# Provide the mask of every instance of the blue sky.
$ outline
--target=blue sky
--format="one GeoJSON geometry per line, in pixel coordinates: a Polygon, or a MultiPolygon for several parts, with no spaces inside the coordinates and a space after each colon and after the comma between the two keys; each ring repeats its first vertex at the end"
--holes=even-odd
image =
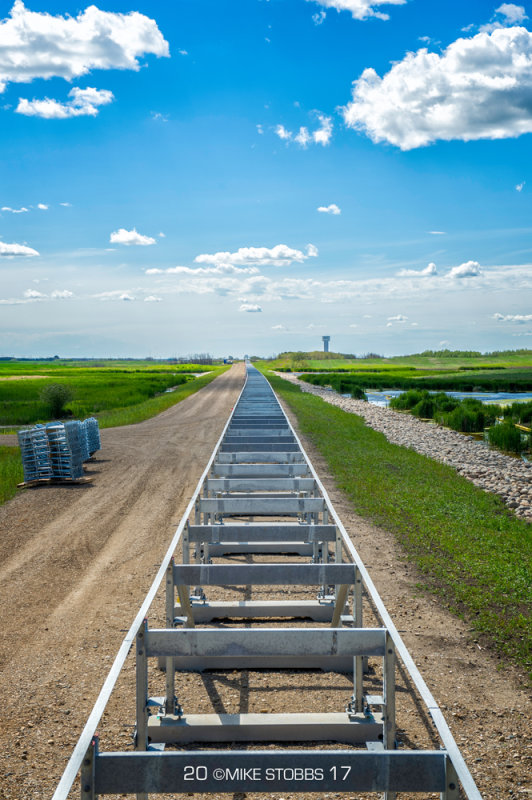
{"type": "Polygon", "coordinates": [[[329,334],[335,352],[399,354],[439,348],[494,350],[532,346],[532,173],[532,5],[449,0],[444,5],[427,0],[189,0],[97,3],[18,2],[0,3],[0,356],[168,356],[194,353],[271,355],[286,349],[320,349],[322,334],[329,334]]]}

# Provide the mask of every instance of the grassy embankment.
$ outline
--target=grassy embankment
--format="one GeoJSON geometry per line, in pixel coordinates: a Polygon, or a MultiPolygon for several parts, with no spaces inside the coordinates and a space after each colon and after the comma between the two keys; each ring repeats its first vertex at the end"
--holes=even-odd
{"type": "MultiPolygon", "coordinates": [[[[51,381],[47,379],[33,379],[10,381],[0,381],[0,397],[2,408],[0,415],[0,424],[30,424],[49,421],[46,405],[39,400],[39,392],[47,382],[60,383],[72,386],[75,393],[75,400],[65,405],[74,417],[97,416],[101,428],[121,426],[141,422],[162,412],[204,387],[230,367],[208,367],[210,373],[198,377],[167,374],[155,375],[133,369],[118,374],[116,370],[91,370],[90,375],[82,374],[84,370],[65,370],[51,381]],[[176,386],[170,393],[164,390],[176,386]]],[[[17,485],[23,478],[19,447],[0,447],[0,504],[14,496],[17,485]]]]}
{"type": "Polygon", "coordinates": [[[483,354],[475,351],[426,351],[422,353],[403,356],[387,357],[372,355],[361,357],[348,356],[332,352],[326,354],[321,351],[301,352],[283,352],[274,360],[256,362],[256,367],[274,370],[309,371],[336,371],[383,370],[413,367],[418,369],[456,371],[462,368],[473,369],[492,368],[528,367],[532,366],[532,350],[520,349],[522,350],[504,351],[483,354]]]}
{"type": "Polygon", "coordinates": [[[360,417],[342,411],[274,376],[267,375],[275,389],[287,402],[297,416],[302,433],[309,437],[326,459],[339,488],[350,498],[356,513],[394,534],[423,576],[420,586],[439,595],[450,610],[469,621],[474,631],[503,657],[528,670],[532,668],[531,640],[532,636],[532,570],[532,526],[519,520],[508,511],[498,497],[484,492],[459,475],[451,468],[405,448],[389,443],[383,435],[367,427],[360,417]]]}

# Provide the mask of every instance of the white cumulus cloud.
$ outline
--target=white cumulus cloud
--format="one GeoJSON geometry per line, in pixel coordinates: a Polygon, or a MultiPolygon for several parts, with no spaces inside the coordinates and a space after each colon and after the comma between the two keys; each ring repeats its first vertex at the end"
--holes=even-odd
{"type": "Polygon", "coordinates": [[[333,127],[332,118],[318,112],[317,115],[320,125],[311,132],[307,126],[301,126],[296,134],[289,130],[283,124],[278,124],[274,129],[277,136],[286,142],[293,141],[305,149],[310,144],[320,144],[326,147],[330,142],[333,131],[333,127]]]}
{"type": "Polygon", "coordinates": [[[317,208],[317,212],[335,215],[341,215],[341,209],[334,203],[327,206],[321,206],[317,208]]]}
{"type": "Polygon", "coordinates": [[[276,325],[272,326],[272,330],[286,330],[285,326],[281,324],[276,325]]]}
{"type": "Polygon", "coordinates": [[[40,255],[38,251],[28,246],[15,243],[11,243],[11,244],[0,241],[0,256],[38,256],[40,255]]]}
{"type": "Polygon", "coordinates": [[[138,71],[142,67],[138,57],[148,54],[159,56],[169,56],[168,45],[154,20],[138,12],[131,12],[126,14],[102,11],[93,4],[74,17],[35,12],[26,9],[22,0],[15,0],[9,16],[0,22],[0,92],[10,82],[27,83],[37,78],[59,77],[69,81],[86,74],[93,69],[126,69],[138,71]]]}
{"type": "Polygon", "coordinates": [[[50,207],[46,204],[42,203],[38,203],[36,207],[40,210],[48,210],[49,208],[50,207]]]}
{"type": "Polygon", "coordinates": [[[161,302],[162,300],[162,298],[154,295],[150,295],[144,298],[144,302],[161,302]]]}
{"type": "Polygon", "coordinates": [[[409,53],[381,78],[373,68],[367,68],[353,85],[353,99],[343,110],[345,125],[365,132],[375,142],[388,142],[406,151],[441,140],[458,140],[496,139],[514,137],[532,131],[532,33],[522,27],[498,28],[491,33],[482,32],[470,38],[461,38],[452,43],[442,54],[431,53],[425,48],[409,53]]]}
{"type": "Polygon", "coordinates": [[[51,297],[55,299],[66,299],[70,298],[74,296],[73,292],[69,290],[55,290],[51,292],[51,297]]]}
{"type": "Polygon", "coordinates": [[[117,244],[145,246],[156,244],[155,238],[143,235],[137,232],[134,227],[131,231],[121,228],[116,231],[112,232],[110,236],[110,243],[117,244]]]}
{"type": "Polygon", "coordinates": [[[496,9],[491,22],[480,27],[480,31],[491,32],[496,29],[504,27],[511,26],[524,22],[528,17],[523,6],[519,6],[511,3],[503,3],[500,7],[496,9]]]}
{"type": "Polygon", "coordinates": [[[398,315],[387,317],[388,321],[390,324],[394,322],[403,323],[407,321],[408,317],[404,315],[400,314],[396,314],[398,315]]]}
{"type": "Polygon", "coordinates": [[[435,264],[432,261],[427,267],[421,270],[405,269],[400,270],[397,274],[400,277],[416,277],[414,276],[423,277],[429,277],[437,275],[437,269],[435,264]]]}
{"type": "Polygon", "coordinates": [[[15,209],[7,206],[5,206],[1,208],[2,211],[7,212],[14,213],[12,214],[26,213],[28,212],[28,208],[24,207],[20,207],[19,209],[15,209]]]}
{"type": "Polygon", "coordinates": [[[523,189],[525,185],[526,182],[524,181],[515,186],[515,190],[520,193],[523,189]]]}
{"type": "Polygon", "coordinates": [[[383,12],[378,10],[381,6],[402,5],[406,3],[406,0],[307,0],[312,2],[316,2],[323,7],[336,9],[339,12],[344,10],[349,11],[352,15],[353,19],[360,20],[365,20],[373,17],[383,20],[389,20],[389,14],[383,12]]]}
{"type": "Polygon", "coordinates": [[[523,324],[523,323],[532,322],[532,314],[520,315],[504,315],[500,313],[496,313],[492,316],[497,320],[503,322],[513,322],[523,324]]]}
{"type": "Polygon", "coordinates": [[[28,100],[20,97],[16,112],[27,116],[35,116],[46,119],[65,119],[82,116],[96,116],[99,112],[99,107],[111,103],[114,98],[113,92],[106,90],[100,90],[90,87],[83,89],[75,87],[67,94],[71,99],[65,103],[49,98],[28,100]]]}
{"type": "Polygon", "coordinates": [[[471,260],[458,266],[452,268],[446,277],[453,279],[460,279],[468,277],[475,277],[481,275],[480,263],[471,260]]]}
{"type": "Polygon", "coordinates": [[[36,290],[32,289],[28,289],[24,291],[24,297],[28,299],[38,299],[47,297],[47,295],[36,290]]]}
{"type": "Polygon", "coordinates": [[[215,266],[229,265],[234,267],[251,266],[288,266],[294,262],[303,263],[307,258],[317,256],[318,252],[316,247],[311,244],[307,245],[306,252],[280,244],[272,248],[260,247],[243,247],[234,252],[223,251],[212,254],[200,254],[193,260],[197,263],[204,264],[211,264],[215,266]]]}
{"type": "Polygon", "coordinates": [[[238,311],[242,311],[252,313],[262,312],[262,310],[261,306],[254,304],[246,303],[242,303],[238,311]]]}

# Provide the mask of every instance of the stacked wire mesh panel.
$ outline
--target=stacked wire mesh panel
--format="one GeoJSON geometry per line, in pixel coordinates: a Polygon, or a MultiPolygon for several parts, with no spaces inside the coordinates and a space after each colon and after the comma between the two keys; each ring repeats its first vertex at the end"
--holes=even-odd
{"type": "Polygon", "coordinates": [[[49,443],[45,427],[39,424],[32,429],[22,430],[17,433],[22,458],[24,479],[25,482],[48,479],[52,477],[52,467],[50,453],[49,443]]]}
{"type": "Polygon", "coordinates": [[[18,436],[23,466],[25,483],[50,479],[65,480],[76,480],[83,476],[83,464],[101,447],[98,423],[94,417],[84,421],[74,420],[65,422],[52,422],[44,426],[39,424],[30,429],[18,431],[18,436]]]}
{"type": "Polygon", "coordinates": [[[100,752],[94,729],[103,708],[95,709],[90,744],[83,752],[82,798],[92,800],[100,794],[134,793],[142,800],[150,793],[229,793],[233,792],[332,793],[339,797],[356,792],[383,793],[386,800],[393,800],[397,792],[438,793],[442,800],[459,800],[457,769],[468,800],[481,799],[435,702],[416,672],[414,678],[446,748],[434,750],[397,749],[395,721],[395,671],[397,646],[408,669],[416,669],[312,467],[266,379],[247,364],[247,381],[222,438],[171,545],[181,545],[181,558],[169,557],[159,574],[166,577],[166,622],[163,628],[151,627],[142,610],[123,644],[124,661],[130,644],[136,643],[136,715],[135,752],[100,752]],[[349,675],[350,691],[344,708],[263,713],[213,711],[199,714],[184,704],[183,673],[231,670],[230,676],[266,669],[271,676],[285,669],[303,676],[311,670],[349,675]],[[363,627],[363,588],[376,604],[382,627],[363,627]],[[366,673],[368,659],[379,663],[379,692],[369,691],[366,673]],[[153,695],[154,662],[165,670],[164,695],[153,695]],[[293,587],[304,587],[306,594],[302,599],[293,587]]]}
{"type": "Polygon", "coordinates": [[[82,448],[79,427],[76,420],[64,424],[60,423],[49,423],[46,427],[50,448],[53,478],[72,480],[79,478],[83,475],[82,448]]]}

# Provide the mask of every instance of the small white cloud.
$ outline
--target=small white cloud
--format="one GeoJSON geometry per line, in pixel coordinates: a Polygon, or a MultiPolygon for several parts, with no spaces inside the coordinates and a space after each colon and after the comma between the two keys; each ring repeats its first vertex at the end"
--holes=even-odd
{"type": "Polygon", "coordinates": [[[38,256],[40,255],[38,251],[25,245],[22,245],[15,243],[8,244],[0,241],[0,256],[38,256]]]}
{"type": "Polygon", "coordinates": [[[327,206],[321,206],[317,208],[317,212],[324,213],[334,215],[341,215],[341,209],[334,203],[327,206]]]}
{"type": "Polygon", "coordinates": [[[74,296],[74,292],[67,290],[55,290],[51,292],[51,297],[55,299],[66,299],[70,298],[74,296]]]}
{"type": "Polygon", "coordinates": [[[452,343],[448,340],[443,340],[439,342],[439,347],[447,347],[452,343]]]}
{"type": "Polygon", "coordinates": [[[458,266],[452,268],[446,277],[453,279],[460,279],[470,277],[475,277],[481,275],[480,263],[471,260],[458,266]]]}
{"type": "Polygon", "coordinates": [[[277,125],[275,129],[276,135],[283,140],[287,141],[292,141],[305,149],[311,143],[327,146],[330,142],[332,136],[333,128],[332,118],[318,112],[314,112],[317,116],[321,126],[311,132],[307,126],[301,126],[295,135],[282,124],[277,125]]]}
{"type": "Polygon", "coordinates": [[[504,315],[500,313],[496,313],[492,316],[497,320],[503,322],[512,322],[521,324],[529,322],[532,322],[532,314],[520,315],[504,315]]]}
{"type": "Polygon", "coordinates": [[[408,319],[409,318],[401,314],[396,315],[388,317],[388,323],[390,324],[394,322],[403,323],[407,321],[408,319]]]}
{"type": "Polygon", "coordinates": [[[255,313],[262,312],[262,310],[261,306],[254,304],[246,303],[244,303],[240,306],[239,311],[241,311],[251,313],[255,313]]]}
{"type": "Polygon", "coordinates": [[[169,121],[169,116],[160,112],[152,112],[151,114],[151,118],[156,121],[167,122],[169,121]]]}
{"type": "Polygon", "coordinates": [[[523,189],[526,183],[527,182],[523,181],[515,186],[515,190],[520,193],[523,189]]]}
{"type": "Polygon", "coordinates": [[[159,238],[166,238],[166,234],[163,232],[159,232],[158,234],[159,238]]]}
{"type": "Polygon", "coordinates": [[[181,50],[178,50],[178,53],[183,56],[187,56],[189,54],[187,50],[183,49],[179,49],[181,50]]]}
{"type": "Polygon", "coordinates": [[[312,138],[309,132],[307,127],[301,126],[299,131],[294,137],[294,141],[300,145],[301,147],[306,148],[312,140],[312,138]]]}
{"type": "Polygon", "coordinates": [[[154,245],[157,241],[151,237],[143,235],[137,232],[134,227],[131,231],[121,228],[116,231],[112,232],[110,236],[110,243],[115,244],[122,244],[128,246],[132,245],[143,246],[154,245]]]}
{"type": "Polygon", "coordinates": [[[353,323],[349,325],[349,328],[357,328],[359,327],[358,324],[354,323],[353,323]]]}
{"type": "Polygon", "coordinates": [[[43,298],[47,297],[47,295],[36,290],[32,289],[28,289],[24,291],[24,297],[30,299],[36,299],[43,298]]]}
{"type": "Polygon", "coordinates": [[[145,296],[144,302],[161,302],[162,300],[162,298],[154,295],[150,295],[146,297],[145,296]]]}
{"type": "Polygon", "coordinates": [[[130,302],[135,300],[135,297],[131,295],[128,293],[123,293],[119,295],[118,299],[122,301],[130,302]]]}
{"type": "Polygon", "coordinates": [[[41,210],[48,210],[49,208],[49,206],[45,204],[41,203],[38,203],[37,208],[41,210]]]}
{"type": "Polygon", "coordinates": [[[159,268],[150,268],[145,271],[147,275],[162,274],[185,275],[201,277],[207,275],[211,276],[232,275],[256,275],[260,272],[256,266],[244,267],[236,267],[228,263],[220,263],[215,266],[194,268],[183,266],[179,266],[168,268],[164,270],[159,268]]]}
{"type": "Polygon", "coordinates": [[[72,204],[69,202],[61,202],[58,204],[64,207],[72,207],[72,204]]]}
{"type": "Polygon", "coordinates": [[[7,212],[15,214],[23,213],[27,213],[28,212],[28,208],[24,207],[20,207],[19,209],[15,209],[10,207],[5,206],[0,209],[4,212],[7,212]]]}
{"type": "Polygon", "coordinates": [[[496,9],[490,23],[481,26],[479,30],[482,32],[491,32],[498,29],[510,26],[518,25],[524,22],[528,17],[523,6],[519,6],[511,3],[503,3],[500,7],[496,9]]]}
{"type": "Polygon", "coordinates": [[[280,324],[272,326],[272,330],[286,330],[286,328],[284,325],[280,324]]]}
{"type": "Polygon", "coordinates": [[[389,20],[389,14],[376,10],[382,6],[399,5],[405,4],[407,0],[307,0],[315,2],[326,8],[333,8],[339,11],[349,11],[354,19],[361,21],[373,18],[384,20],[389,20]]]}
{"type": "Polygon", "coordinates": [[[278,124],[275,129],[276,135],[283,140],[290,140],[293,136],[292,132],[286,129],[284,125],[278,124]]]}
{"type": "Polygon", "coordinates": [[[320,127],[312,133],[312,138],[315,143],[325,146],[329,144],[332,136],[333,127],[332,118],[321,114],[318,115],[320,123],[320,127]]]}
{"type": "Polygon", "coordinates": [[[369,319],[373,318],[373,315],[368,314],[364,314],[363,317],[365,319],[369,319]]]}
{"type": "Polygon", "coordinates": [[[110,104],[114,98],[113,92],[106,90],[100,90],[90,87],[83,89],[75,87],[67,95],[72,99],[66,103],[61,103],[54,99],[46,98],[41,100],[35,99],[30,101],[25,98],[19,98],[19,103],[16,109],[16,113],[48,119],[64,119],[82,116],[97,116],[100,106],[110,104]]]}
{"type": "Polygon", "coordinates": [[[310,243],[306,245],[307,257],[316,257],[319,255],[318,248],[313,244],[310,243]]]}
{"type": "Polygon", "coordinates": [[[429,231],[427,232],[431,235],[446,235],[446,232],[437,230],[431,230],[433,231],[429,231]]]}
{"type": "Polygon", "coordinates": [[[258,134],[262,135],[264,134],[264,130],[262,124],[257,124],[256,127],[258,134]]]}
{"type": "Polygon", "coordinates": [[[421,270],[405,269],[400,270],[397,274],[400,277],[431,277],[437,275],[437,269],[435,264],[432,261],[427,267],[421,270]]]}
{"type": "Polygon", "coordinates": [[[314,25],[318,26],[322,24],[326,18],[326,12],[322,10],[312,15],[312,20],[314,24],[314,25]]]}

